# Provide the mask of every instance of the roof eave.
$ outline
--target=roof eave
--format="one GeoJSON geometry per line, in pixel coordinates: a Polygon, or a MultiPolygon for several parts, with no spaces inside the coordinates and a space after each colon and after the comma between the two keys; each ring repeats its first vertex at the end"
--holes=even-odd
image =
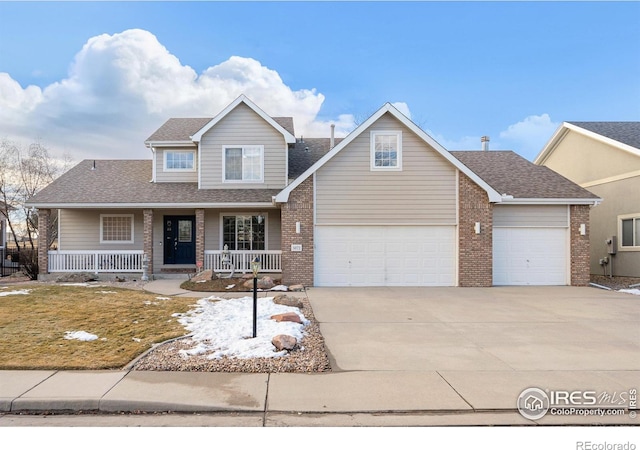
{"type": "Polygon", "coordinates": [[[503,196],[502,203],[505,204],[536,205],[591,205],[595,206],[602,202],[602,198],[514,198],[510,196],[503,196]]]}
{"type": "Polygon", "coordinates": [[[181,140],[179,141],[145,141],[144,143],[147,148],[156,147],[162,147],[166,146],[179,147],[186,146],[193,147],[197,144],[190,140],[181,140]]]}
{"type": "Polygon", "coordinates": [[[219,203],[208,202],[180,203],[155,203],[151,202],[145,203],[87,203],[70,203],[60,202],[54,203],[40,202],[26,203],[27,206],[42,209],[70,209],[89,208],[120,209],[159,208],[174,209],[183,208],[263,208],[272,206],[272,202],[266,201],[264,202],[247,202],[219,203]]]}

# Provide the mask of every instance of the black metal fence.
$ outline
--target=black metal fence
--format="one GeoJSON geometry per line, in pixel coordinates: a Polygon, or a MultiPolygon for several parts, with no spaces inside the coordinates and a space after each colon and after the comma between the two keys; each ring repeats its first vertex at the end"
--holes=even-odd
{"type": "Polygon", "coordinates": [[[8,276],[20,271],[21,269],[20,259],[20,255],[21,249],[13,247],[13,248],[4,248],[4,255],[0,254],[1,259],[0,264],[0,277],[8,276]]]}

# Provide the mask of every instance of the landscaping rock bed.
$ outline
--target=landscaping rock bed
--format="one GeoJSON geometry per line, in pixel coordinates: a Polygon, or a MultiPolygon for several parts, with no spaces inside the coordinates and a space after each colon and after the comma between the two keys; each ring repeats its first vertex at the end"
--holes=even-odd
{"type": "Polygon", "coordinates": [[[630,285],[634,285],[640,283],[640,278],[632,277],[618,277],[616,276],[612,277],[600,275],[591,275],[591,282],[596,284],[610,288],[613,290],[625,289],[629,289],[630,285]]]}
{"type": "Polygon", "coordinates": [[[215,372],[276,373],[280,372],[303,373],[331,371],[330,361],[326,352],[324,341],[309,302],[305,296],[299,299],[302,303],[301,312],[310,323],[305,327],[305,337],[286,355],[281,357],[244,359],[225,357],[218,359],[209,359],[204,355],[183,356],[179,350],[186,350],[193,347],[195,343],[189,338],[185,338],[159,345],[133,364],[132,370],[170,371],[215,372]]]}

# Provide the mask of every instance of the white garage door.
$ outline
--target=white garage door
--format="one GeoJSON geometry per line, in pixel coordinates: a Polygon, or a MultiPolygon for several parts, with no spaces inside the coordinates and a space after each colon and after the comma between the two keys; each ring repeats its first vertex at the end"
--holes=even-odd
{"type": "Polygon", "coordinates": [[[538,228],[494,227],[493,234],[493,285],[567,285],[567,228],[538,228]]]}
{"type": "Polygon", "coordinates": [[[455,227],[449,226],[316,226],[315,241],[315,284],[319,286],[453,286],[455,282],[455,227]]]}

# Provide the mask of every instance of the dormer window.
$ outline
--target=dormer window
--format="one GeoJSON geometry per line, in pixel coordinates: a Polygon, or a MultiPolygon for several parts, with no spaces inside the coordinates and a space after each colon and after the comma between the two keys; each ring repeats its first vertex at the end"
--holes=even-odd
{"type": "Polygon", "coordinates": [[[260,145],[258,146],[255,145],[251,146],[227,146],[223,147],[223,165],[224,169],[223,176],[223,181],[228,182],[262,182],[263,178],[264,158],[264,146],[260,145]]]}
{"type": "Polygon", "coordinates": [[[164,151],[164,171],[172,172],[173,171],[195,171],[195,151],[164,151]]]}
{"type": "Polygon", "coordinates": [[[371,131],[371,170],[385,170],[398,171],[402,169],[402,136],[401,131],[385,131],[371,131]]]}

